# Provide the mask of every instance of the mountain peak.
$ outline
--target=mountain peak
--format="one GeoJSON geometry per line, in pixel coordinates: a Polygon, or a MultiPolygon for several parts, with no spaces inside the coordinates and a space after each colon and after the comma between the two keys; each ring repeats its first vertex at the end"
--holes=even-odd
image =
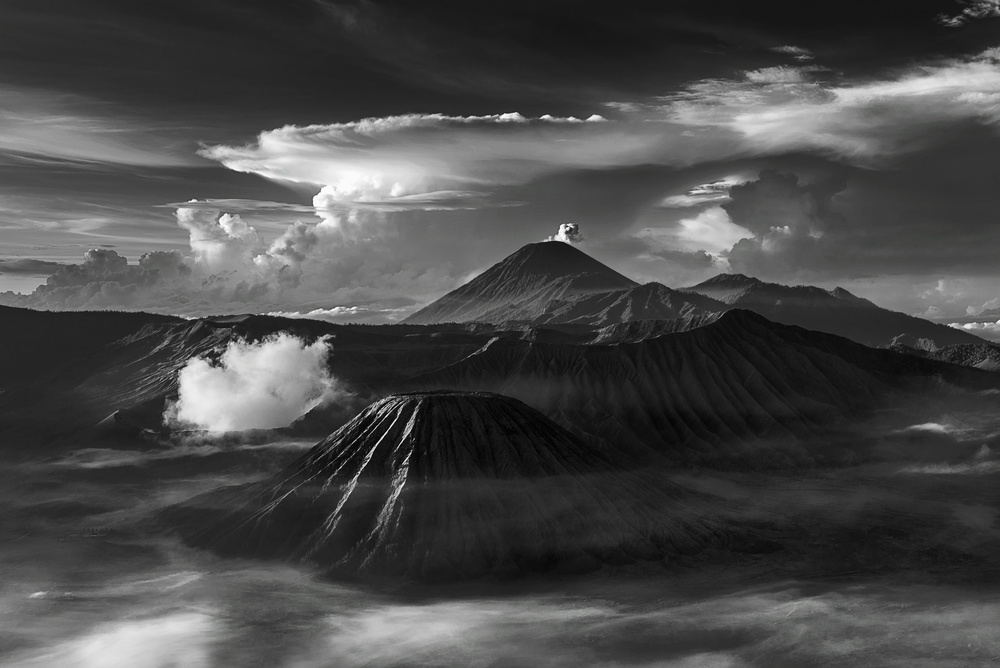
{"type": "Polygon", "coordinates": [[[738,285],[745,286],[762,283],[762,280],[740,273],[721,273],[693,287],[692,289],[704,286],[738,285]]]}
{"type": "Polygon", "coordinates": [[[638,284],[571,245],[561,241],[546,241],[526,245],[489,268],[474,279],[406,318],[404,322],[412,324],[429,324],[449,322],[490,322],[531,321],[543,314],[551,301],[572,296],[633,288],[638,284]]]}
{"type": "Polygon", "coordinates": [[[757,278],[738,273],[722,273],[693,286],[684,289],[688,292],[698,293],[724,302],[730,298],[748,289],[767,284],[757,278]]]}
{"type": "Polygon", "coordinates": [[[570,244],[559,241],[544,241],[525,245],[486,271],[481,276],[497,276],[520,281],[542,278],[551,279],[559,279],[588,274],[593,274],[600,277],[616,288],[635,287],[637,283],[617,272],[570,244]]]}

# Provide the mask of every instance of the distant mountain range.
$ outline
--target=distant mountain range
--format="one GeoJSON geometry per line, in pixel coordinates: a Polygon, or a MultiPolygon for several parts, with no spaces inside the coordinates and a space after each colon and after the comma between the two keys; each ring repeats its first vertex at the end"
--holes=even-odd
{"type": "Polygon", "coordinates": [[[685,291],[711,297],[731,307],[751,310],[773,321],[839,335],[870,346],[879,347],[902,343],[914,348],[932,349],[957,344],[982,344],[983,340],[967,332],[912,316],[882,308],[870,301],[856,296],[842,288],[827,290],[812,286],[787,286],[766,282],[740,274],[721,274],[695,286],[687,287],[685,291]]]}
{"type": "Polygon", "coordinates": [[[658,283],[639,285],[569,244],[555,241],[529,244],[486,270],[479,276],[408,317],[404,323],[427,324],[482,322],[495,324],[574,325],[605,327],[631,322],[684,319],[697,327],[734,308],[749,309],[771,320],[843,336],[868,346],[881,347],[899,344],[931,350],[951,345],[984,343],[982,339],[967,332],[880,307],[841,288],[830,290],[809,286],[787,286],[765,282],[740,274],[722,274],[697,285],[677,290],[658,283]]]}

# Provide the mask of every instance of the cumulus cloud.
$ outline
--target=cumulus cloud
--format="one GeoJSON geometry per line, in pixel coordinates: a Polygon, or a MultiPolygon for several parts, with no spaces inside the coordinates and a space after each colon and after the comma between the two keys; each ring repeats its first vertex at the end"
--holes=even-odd
{"type": "Polygon", "coordinates": [[[264,250],[262,241],[254,228],[250,226],[238,215],[225,214],[209,209],[183,207],[178,209],[176,214],[178,225],[188,231],[190,248],[196,262],[214,272],[237,268],[245,265],[264,250]]]}
{"type": "Polygon", "coordinates": [[[952,327],[970,332],[984,338],[995,341],[1000,341],[1000,320],[995,321],[969,322],[962,323],[958,322],[948,324],[952,327]]]}
{"type": "Polygon", "coordinates": [[[143,254],[135,265],[112,249],[95,249],[85,252],[82,263],[62,266],[29,296],[11,292],[0,293],[0,303],[37,308],[76,309],[132,308],[192,315],[254,311],[334,309],[339,306],[368,307],[373,318],[381,308],[380,303],[407,297],[407,304],[451,290],[460,276],[448,261],[432,261],[415,253],[412,244],[406,244],[395,224],[381,213],[368,211],[335,211],[311,208],[319,222],[294,221],[275,238],[268,240],[238,214],[223,213],[195,200],[176,209],[177,224],[189,233],[189,251],[157,251],[143,254]]]}
{"type": "Polygon", "coordinates": [[[324,337],[310,344],[296,337],[282,333],[257,342],[231,341],[217,361],[199,357],[192,358],[178,373],[178,400],[167,407],[165,423],[180,426],[189,426],[212,432],[225,432],[284,427],[319,404],[347,395],[328,372],[327,359],[332,352],[329,339],[324,337]]]}
{"type": "Polygon", "coordinates": [[[681,219],[677,224],[676,237],[677,244],[684,250],[690,251],[703,250],[717,256],[726,255],[740,240],[752,237],[753,233],[745,227],[735,223],[723,207],[711,207],[700,212],[694,217],[681,219]]]}
{"type": "Polygon", "coordinates": [[[708,202],[719,201],[719,205],[701,209],[696,215],[678,219],[666,226],[645,229],[637,235],[647,238],[663,251],[707,254],[719,270],[734,271],[781,281],[799,273],[808,273],[812,278],[828,269],[845,270],[845,264],[841,252],[852,233],[845,218],[836,210],[833,197],[847,186],[843,177],[833,175],[808,183],[801,183],[795,174],[764,169],[757,179],[741,181],[735,179],[721,181],[692,189],[689,193],[705,194],[708,202]]]}
{"type": "Polygon", "coordinates": [[[980,305],[971,305],[966,308],[966,314],[970,316],[979,316],[985,313],[995,313],[1000,316],[1000,298],[995,298],[985,302],[980,305]]]}
{"type": "Polygon", "coordinates": [[[569,222],[560,224],[556,234],[546,238],[546,241],[559,241],[571,244],[579,243],[585,240],[580,230],[580,226],[576,223],[569,222]]]}
{"type": "Polygon", "coordinates": [[[846,188],[846,179],[835,176],[811,183],[800,183],[797,175],[765,169],[757,180],[733,186],[730,190],[730,201],[721,205],[732,224],[749,231],[750,235],[736,242],[727,255],[733,271],[758,276],[780,278],[805,272],[818,274],[835,267],[840,271],[851,271],[839,251],[851,235],[845,220],[832,203],[834,196],[846,188]]]}
{"type": "Polygon", "coordinates": [[[86,251],[82,263],[78,265],[62,265],[40,286],[30,295],[25,296],[8,293],[0,294],[0,301],[17,305],[56,308],[108,308],[137,305],[143,303],[148,292],[162,280],[170,280],[189,276],[191,269],[179,251],[158,251],[142,254],[137,265],[130,265],[126,258],[111,249],[98,248],[86,251]]]}

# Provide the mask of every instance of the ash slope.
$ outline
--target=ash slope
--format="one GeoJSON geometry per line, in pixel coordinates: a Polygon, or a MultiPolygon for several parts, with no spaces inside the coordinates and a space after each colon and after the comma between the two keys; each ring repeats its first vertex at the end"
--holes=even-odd
{"type": "Polygon", "coordinates": [[[685,332],[663,335],[631,343],[579,346],[496,338],[472,355],[438,371],[413,378],[404,384],[409,390],[446,388],[497,392],[516,397],[578,433],[602,439],[639,456],[664,457],[675,464],[752,468],[840,462],[854,454],[825,446],[825,437],[879,408],[897,407],[940,391],[942,381],[979,390],[999,385],[995,375],[889,351],[869,348],[843,338],[773,323],[749,311],[735,310],[723,314],[716,322],[685,332]]]}
{"type": "Polygon", "coordinates": [[[937,347],[967,343],[982,344],[983,340],[971,334],[950,327],[879,307],[870,301],[856,296],[842,288],[827,290],[812,286],[787,286],[766,282],[740,274],[721,274],[704,282],[683,290],[716,299],[731,307],[751,310],[775,322],[792,325],[845,337],[868,346],[877,347],[889,346],[903,338],[909,341],[923,340],[937,347]]]}
{"type": "Polygon", "coordinates": [[[551,301],[575,296],[634,288],[639,285],[567,243],[551,241],[528,244],[493,266],[477,277],[403,320],[407,324],[432,324],[452,322],[531,322],[546,312],[551,301]]]}
{"type": "Polygon", "coordinates": [[[716,536],[704,520],[696,520],[679,493],[668,484],[622,468],[622,464],[515,399],[494,394],[443,392],[396,395],[375,403],[280,474],[262,484],[201,496],[170,512],[166,518],[193,545],[209,548],[226,556],[287,559],[311,562],[334,576],[402,577],[423,580],[458,579],[549,571],[574,572],[695,552],[716,536]]]}
{"type": "Polygon", "coordinates": [[[562,300],[556,300],[549,304],[547,312],[535,319],[534,324],[567,324],[606,327],[623,323],[691,318],[702,318],[701,323],[730,309],[726,304],[702,295],[674,290],[659,283],[654,282],[623,290],[576,296],[562,300]]]}

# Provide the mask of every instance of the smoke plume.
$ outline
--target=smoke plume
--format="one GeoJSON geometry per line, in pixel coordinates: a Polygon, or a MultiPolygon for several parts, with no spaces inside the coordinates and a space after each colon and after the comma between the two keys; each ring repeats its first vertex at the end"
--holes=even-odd
{"type": "Polygon", "coordinates": [[[585,239],[580,231],[580,226],[576,223],[562,223],[559,228],[556,234],[551,236],[546,239],[548,241],[559,241],[572,244],[584,241],[585,239]]]}
{"type": "Polygon", "coordinates": [[[192,427],[213,432],[225,432],[284,427],[313,408],[346,393],[329,373],[326,362],[331,349],[327,336],[309,344],[294,336],[282,333],[256,343],[232,341],[216,363],[201,357],[192,358],[178,373],[179,399],[167,408],[164,419],[167,424],[192,427]]]}

